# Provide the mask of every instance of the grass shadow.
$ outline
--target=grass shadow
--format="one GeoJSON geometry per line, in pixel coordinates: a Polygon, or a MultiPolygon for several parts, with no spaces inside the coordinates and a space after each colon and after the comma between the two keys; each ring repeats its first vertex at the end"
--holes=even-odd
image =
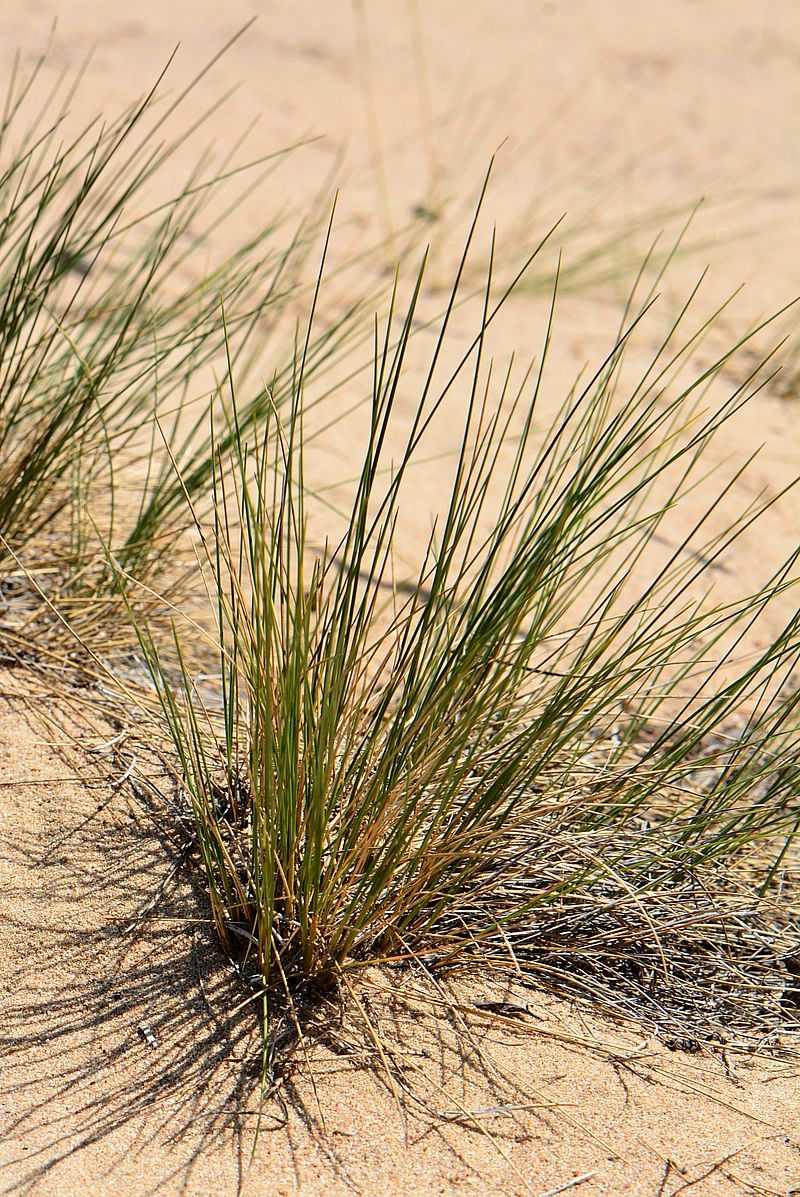
{"type": "MultiPolygon", "coordinates": [[[[224,1159],[227,1180],[242,1191],[256,1137],[282,1130],[281,1149],[291,1155],[299,1184],[301,1164],[295,1155],[311,1141],[345,1191],[361,1189],[334,1137],[326,1125],[324,1091],[321,1106],[292,1027],[275,1037],[286,1063],[278,1091],[261,1103],[262,1041],[256,1003],[243,1008],[249,991],[220,949],[192,866],[158,828],[158,812],[90,780],[88,785],[19,783],[17,814],[0,847],[0,870],[8,880],[0,957],[7,997],[1,1053],[5,1094],[0,1137],[8,1147],[0,1174],[4,1193],[22,1193],[57,1184],[64,1168],[102,1159],[110,1171],[155,1152],[166,1167],[147,1192],[176,1194],[191,1189],[196,1170],[216,1153],[224,1159]],[[43,801],[51,808],[42,825],[25,815],[43,801]]],[[[440,1119],[446,1089],[498,1088],[474,1047],[465,1052],[450,1018],[431,1019],[394,1000],[365,998],[367,1019],[378,1027],[397,1076],[390,1082],[363,1022],[336,1016],[332,1005],[309,1023],[307,1044],[317,1080],[368,1068],[377,1085],[399,1097],[405,1119],[416,1122],[415,1135],[440,1139],[457,1161],[465,1162],[446,1123],[483,1134],[469,1117],[440,1119]],[[431,1098],[428,1102],[415,1094],[418,1079],[431,1098]]]]}

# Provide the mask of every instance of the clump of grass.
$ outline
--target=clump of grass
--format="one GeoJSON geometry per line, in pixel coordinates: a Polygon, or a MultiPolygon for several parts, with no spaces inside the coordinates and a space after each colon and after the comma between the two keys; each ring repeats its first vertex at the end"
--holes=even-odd
{"type": "Polygon", "coordinates": [[[168,639],[129,609],[156,697],[138,697],[168,735],[180,797],[191,820],[217,933],[264,1000],[267,1037],[271,1004],[292,1004],[368,962],[414,960],[442,969],[478,957],[701,1038],[785,1026],[793,998],[780,957],[792,954],[795,900],[791,843],[798,821],[800,615],[795,611],[763,651],[742,656],[742,645],[768,605],[794,584],[795,553],[757,592],[723,604],[703,595],[713,566],[770,503],[756,503],[717,532],[709,529],[733,478],[692,522],[690,532],[653,569],[654,547],[672,511],[705,476],[709,441],[762,386],[762,368],[722,401],[704,406],[708,389],[738,346],[686,380],[685,368],[710,322],[688,330],[690,303],[637,374],[622,365],[654,296],[631,297],[617,340],[592,377],[576,386],[552,420],[538,424],[554,305],[539,365],[519,374],[486,361],[489,331],[508,293],[493,297],[491,266],[477,335],[454,369],[442,375],[445,344],[474,231],[473,225],[409,428],[397,449],[398,399],[425,263],[402,306],[397,287],[383,331],[375,324],[373,385],[361,468],[343,531],[313,551],[307,533],[310,481],[304,453],[303,386],[310,340],[298,349],[291,402],[258,431],[241,426],[231,357],[227,423],[214,426],[213,506],[205,519],[186,492],[186,509],[198,535],[217,665],[194,665],[204,628],[176,612],[168,639]],[[429,424],[446,410],[459,386],[467,398],[448,502],[405,590],[394,587],[394,531],[429,424]]]}
{"type": "MultiPolygon", "coordinates": [[[[228,253],[214,257],[214,236],[229,227],[249,195],[295,146],[241,166],[239,142],[206,152],[179,188],[166,191],[161,178],[217,105],[175,134],[170,131],[176,114],[213,66],[219,54],[175,99],[161,95],[163,76],[143,99],[107,123],[99,119],[73,132],[68,109],[78,81],[65,77],[38,103],[46,56],[25,76],[17,60],[8,85],[0,126],[0,564],[6,611],[4,639],[12,654],[41,601],[18,567],[19,553],[43,592],[77,625],[104,622],[119,608],[116,582],[97,546],[97,527],[119,564],[145,578],[176,576],[175,546],[186,491],[201,505],[214,467],[205,414],[206,399],[226,358],[218,314],[222,297],[229,305],[238,374],[244,381],[260,365],[266,344],[284,337],[283,365],[273,372],[268,398],[260,381],[238,410],[242,428],[263,418],[265,405],[281,403],[291,390],[291,307],[303,293],[306,256],[324,228],[322,193],[298,214],[278,213],[255,223],[228,253]],[[207,247],[205,268],[197,270],[199,242],[207,247]]],[[[343,308],[309,344],[306,367],[309,379],[333,366],[358,333],[359,301],[343,308]]],[[[36,639],[42,644],[48,629],[41,625],[36,639]]]]}

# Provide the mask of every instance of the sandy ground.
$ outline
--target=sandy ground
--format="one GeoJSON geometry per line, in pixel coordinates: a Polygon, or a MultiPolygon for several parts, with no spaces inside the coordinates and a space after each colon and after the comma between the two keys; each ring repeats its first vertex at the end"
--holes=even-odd
{"type": "MultiPolygon", "coordinates": [[[[474,1111],[468,1119],[431,1122],[409,1098],[402,1113],[382,1080],[357,1065],[359,1054],[318,1048],[316,1093],[302,1066],[286,1092],[285,1106],[269,1106],[254,1155],[253,1081],[241,1063],[251,1029],[245,1017],[228,1019],[233,985],[202,925],[202,901],[179,872],[147,926],[126,932],[175,863],[145,811],[99,775],[95,785],[79,781],[37,716],[49,709],[49,697],[17,670],[0,680],[0,1026],[0,1188],[40,1194],[523,1193],[655,1194],[776,1193],[800,1190],[800,1080],[786,1063],[724,1062],[668,1051],[641,1028],[613,1028],[539,994],[524,1025],[469,1023],[485,1049],[484,1065],[458,1057],[446,1019],[420,1012],[421,997],[399,1010],[374,993],[374,1008],[418,1070],[419,1092],[436,1111],[474,1111]]],[[[582,363],[607,347],[629,261],[662,222],[674,227],[701,195],[708,198],[663,289],[668,311],[710,260],[701,310],[747,283],[722,323],[727,337],[800,293],[800,12],[795,1],[683,0],[652,6],[639,0],[368,3],[362,24],[350,2],[302,3],[270,2],[202,86],[208,101],[240,84],[208,129],[224,145],[259,116],[246,148],[255,156],[310,133],[324,136],[291,158],[263,191],[247,200],[241,220],[317,192],[342,154],[339,223],[356,242],[402,228],[417,207],[448,213],[430,232],[441,244],[435,268],[447,279],[448,239],[492,152],[502,144],[486,211],[513,257],[566,210],[568,221],[556,239],[567,261],[612,230],[644,225],[636,245],[620,244],[602,259],[604,282],[579,274],[562,304],[550,386],[555,402],[582,363]]],[[[48,72],[75,65],[95,46],[74,115],[112,111],[142,92],[180,40],[172,77],[177,88],[254,14],[241,0],[143,0],[134,7],[80,0],[1,3],[4,72],[18,46],[26,62],[46,44],[54,15],[60,18],[48,72]]],[[[716,451],[721,458],[766,445],[738,498],[779,489],[798,467],[796,406],[769,388],[731,428],[716,451]]],[[[797,542],[797,505],[790,497],[728,556],[718,586],[739,592],[797,542]]],[[[494,349],[535,351],[547,302],[532,285],[512,301],[494,349]]],[[[421,479],[406,533],[409,544],[425,535],[439,474],[421,479]]],[[[465,1001],[494,995],[490,981],[476,977],[463,992],[465,1001]]],[[[347,430],[331,435],[337,471],[348,456],[347,430]]],[[[452,427],[436,429],[433,449],[452,449],[452,427]]],[[[196,144],[175,160],[175,178],[192,165],[196,144]]]]}

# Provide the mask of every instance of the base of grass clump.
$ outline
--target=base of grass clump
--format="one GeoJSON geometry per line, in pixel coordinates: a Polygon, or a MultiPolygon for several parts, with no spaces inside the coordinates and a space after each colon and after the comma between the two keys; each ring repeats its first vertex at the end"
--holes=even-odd
{"type": "MultiPolygon", "coordinates": [[[[769,855],[736,854],[682,871],[676,865],[682,846],[673,839],[663,839],[641,819],[581,836],[544,818],[520,825],[484,864],[471,894],[460,894],[424,935],[402,936],[395,941],[367,943],[341,963],[334,960],[306,976],[289,920],[275,919],[274,940],[281,945],[280,963],[267,986],[256,943],[256,907],[218,929],[223,945],[256,1009],[266,1006],[265,1047],[272,1081],[278,1081],[288,1060],[306,1043],[351,1040],[341,1026],[358,1022],[359,1054],[379,1063],[370,1034],[370,1014],[359,999],[363,979],[377,964],[386,992],[422,985],[430,1000],[441,984],[440,1000],[468,1006],[462,979],[510,988],[495,1012],[523,1018],[524,992],[545,990],[617,1018],[645,1024],[665,1046],[681,1050],[790,1050],[800,1023],[800,987],[797,982],[797,923],[784,895],[759,893],[756,883],[773,862],[769,855]],[[621,874],[649,862],[647,886],[636,886],[601,866],[586,873],[586,861],[613,857],[621,874]]],[[[241,883],[247,885],[241,835],[228,825],[227,845],[241,883]]],[[[189,858],[203,873],[202,858],[195,849],[189,858]]],[[[229,820],[222,806],[219,823],[229,820]]]]}
{"type": "Polygon", "coordinates": [[[760,388],[758,369],[738,390],[703,408],[710,386],[737,347],[687,381],[683,372],[708,322],[682,335],[689,305],[642,371],[622,373],[626,350],[653,297],[631,304],[609,355],[541,430],[536,427],[545,367],[500,377],[485,360],[488,331],[508,293],[494,300],[490,272],[479,331],[453,372],[442,374],[443,349],[463,271],[462,261],[411,422],[399,440],[395,407],[422,282],[421,270],[400,319],[396,292],[384,332],[376,324],[373,393],[365,418],[363,462],[342,529],[314,553],[306,533],[313,483],[307,475],[303,403],[308,341],[298,348],[291,401],[257,428],[241,426],[231,368],[226,421],[212,433],[214,466],[209,517],[185,495],[209,607],[206,620],[175,618],[168,637],[134,611],[135,576],[116,566],[153,689],[128,690],[163,740],[222,944],[262,1004],[268,1058],[291,1022],[300,1036],[303,1016],[367,963],[412,965],[439,977],[471,960],[656,1024],[677,1042],[774,1043],[797,1022],[791,965],[796,949],[797,894],[792,840],[798,823],[799,694],[792,681],[800,650],[800,615],[796,610],[763,649],[741,654],[765,608],[794,586],[795,554],[753,594],[722,604],[706,595],[709,570],[770,503],[752,506],[718,532],[704,531],[732,482],[725,483],[676,549],[649,565],[668,514],[694,491],[713,435],[760,388]],[[427,429],[461,384],[467,401],[446,504],[410,584],[393,587],[395,529],[427,429]]]}

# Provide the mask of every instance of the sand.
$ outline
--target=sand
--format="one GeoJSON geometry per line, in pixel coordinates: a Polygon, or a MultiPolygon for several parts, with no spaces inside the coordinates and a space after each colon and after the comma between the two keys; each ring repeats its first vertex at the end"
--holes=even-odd
{"type": "MultiPolygon", "coordinates": [[[[204,926],[202,898],[179,869],[153,915],[130,929],[177,862],[142,803],[58,751],[63,734],[41,719],[53,704],[38,679],[17,668],[0,677],[0,1040],[0,1191],[43,1194],[515,1193],[644,1194],[788,1193],[800,1187],[800,1082],[795,1065],[766,1058],[725,1060],[666,1049],[646,1027],[616,1026],[542,994],[525,993],[526,1018],[469,1021],[483,1048],[483,1065],[455,1046],[448,1020],[432,1014],[430,986],[409,978],[408,1005],[391,1006],[374,976],[365,989],[392,1042],[407,1053],[415,1091],[436,1111],[462,1112],[461,1119],[432,1119],[408,1096],[401,1111],[381,1076],[361,1066],[365,1046],[354,1040],[315,1048],[316,1091],[301,1060],[279,1105],[268,1105],[254,1153],[253,1076],[240,1059],[253,1046],[247,1017],[227,1018],[237,991],[204,926]]],[[[670,305],[711,261],[701,309],[747,283],[722,323],[727,338],[800,293],[800,13],[794,0],[753,5],[735,0],[676,0],[668,6],[621,0],[369,3],[361,26],[350,2],[300,3],[270,2],[202,86],[208,100],[240,84],[208,129],[223,143],[259,116],[246,148],[255,156],[309,133],[325,135],[292,157],[243,210],[242,221],[318,191],[342,152],[339,222],[348,246],[402,227],[415,209],[475,195],[489,156],[502,142],[486,212],[512,251],[567,211],[585,240],[562,238],[567,257],[604,230],[653,223],[708,197],[663,290],[670,305]]],[[[44,46],[58,14],[50,73],[78,64],[95,45],[73,119],[115,109],[139,95],[181,41],[172,77],[179,87],[254,13],[249,4],[145,0],[131,7],[85,0],[2,2],[4,68],[18,45],[27,61],[44,46]]],[[[773,387],[764,391],[714,448],[720,459],[765,446],[737,498],[778,490],[798,467],[796,407],[773,387]]],[[[564,295],[550,381],[555,402],[583,361],[607,348],[626,272],[564,295]]],[[[721,595],[754,583],[797,541],[797,503],[791,496],[729,554],[718,580],[721,595]]],[[[512,300],[493,349],[535,351],[547,299],[530,289],[512,300]]],[[[404,534],[410,548],[426,534],[440,479],[434,468],[421,479],[404,534]]],[[[464,1006],[498,995],[492,979],[476,976],[457,989],[464,1006]]],[[[339,429],[331,441],[338,474],[348,455],[348,432],[339,429]]],[[[434,223],[430,234],[442,240],[436,266],[446,280],[450,243],[434,223]]],[[[199,148],[195,142],[170,167],[177,182],[199,148]]],[[[451,450],[452,427],[443,421],[432,449],[451,450]]],[[[456,335],[469,336],[468,310],[456,335]]]]}

